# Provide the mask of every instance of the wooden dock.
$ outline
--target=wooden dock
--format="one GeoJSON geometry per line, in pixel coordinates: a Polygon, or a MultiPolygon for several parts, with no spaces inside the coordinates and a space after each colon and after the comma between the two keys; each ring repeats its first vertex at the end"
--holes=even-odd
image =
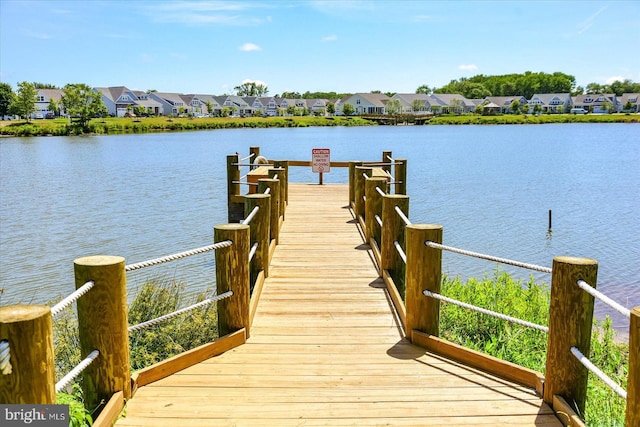
{"type": "Polygon", "coordinates": [[[561,426],[551,409],[534,391],[425,351],[406,340],[384,284],[377,272],[372,254],[364,240],[348,205],[348,187],[344,185],[326,185],[290,184],[286,216],[247,342],[218,356],[140,388],[127,404],[126,415],[117,422],[117,426],[291,426],[344,425],[367,426],[391,425],[404,426],[536,425],[561,426]]]}

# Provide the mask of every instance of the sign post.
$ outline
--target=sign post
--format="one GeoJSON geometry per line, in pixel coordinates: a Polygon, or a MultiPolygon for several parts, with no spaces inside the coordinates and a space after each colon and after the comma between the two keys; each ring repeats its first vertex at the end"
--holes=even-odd
{"type": "Polygon", "coordinates": [[[319,185],[323,185],[323,173],[330,173],[330,149],[326,148],[313,148],[312,151],[312,173],[319,173],[319,185]]]}

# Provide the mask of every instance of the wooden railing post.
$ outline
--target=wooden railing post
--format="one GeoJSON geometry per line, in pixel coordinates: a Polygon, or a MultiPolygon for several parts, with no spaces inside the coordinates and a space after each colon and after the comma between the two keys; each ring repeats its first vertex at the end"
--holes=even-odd
{"type": "Polygon", "coordinates": [[[227,179],[228,201],[228,222],[234,222],[241,216],[243,207],[234,201],[234,196],[240,196],[240,170],[238,165],[239,161],[239,156],[237,153],[232,155],[227,155],[227,179]]]}
{"type": "Polygon", "coordinates": [[[353,207],[355,202],[355,170],[356,166],[362,166],[363,162],[361,161],[349,161],[349,207],[353,207]]]}
{"type": "Polygon", "coordinates": [[[271,207],[271,194],[256,193],[245,196],[245,218],[257,206],[259,209],[253,220],[249,223],[250,229],[250,247],[257,242],[258,246],[252,261],[250,271],[250,275],[251,291],[260,271],[264,271],[265,278],[268,277],[269,265],[269,224],[271,217],[270,209],[271,207]]]}
{"type": "Polygon", "coordinates": [[[279,173],[279,178],[281,182],[281,193],[283,193],[284,202],[283,209],[283,215],[289,200],[288,184],[289,168],[289,160],[278,160],[273,162],[274,166],[277,168],[282,168],[284,171],[281,177],[279,173]]]}
{"type": "MultiPolygon", "coordinates": [[[[404,277],[402,273],[404,270],[403,263],[399,256],[393,242],[398,241],[402,246],[405,241],[405,224],[395,210],[396,205],[408,218],[409,212],[409,195],[383,195],[382,216],[383,225],[381,239],[381,270],[388,270],[397,285],[403,287],[404,277]]],[[[404,299],[404,289],[398,289],[404,299]]]]}
{"type": "Polygon", "coordinates": [[[570,351],[571,347],[576,347],[587,357],[589,357],[594,303],[594,297],[577,287],[577,280],[583,280],[595,288],[597,279],[597,261],[591,259],[560,256],[554,258],[552,268],[548,342],[543,400],[552,405],[554,395],[561,396],[579,414],[584,414],[587,387],[588,371],[575,357],[570,351]]]}
{"type": "Polygon", "coordinates": [[[394,167],[395,194],[407,194],[407,159],[395,159],[396,163],[394,167]]]}
{"type": "Polygon", "coordinates": [[[268,189],[270,190],[271,200],[269,228],[270,240],[274,240],[278,245],[279,239],[280,195],[280,183],[279,179],[263,178],[258,180],[258,192],[263,194],[268,189]]]}
{"type": "Polygon", "coordinates": [[[631,310],[629,337],[629,368],[628,373],[627,396],[625,424],[626,427],[634,427],[640,425],[640,305],[631,310]]]}
{"type": "Polygon", "coordinates": [[[365,209],[366,236],[367,242],[371,244],[371,240],[375,241],[378,247],[380,246],[380,242],[381,230],[375,218],[376,214],[382,219],[382,195],[375,189],[379,188],[386,194],[388,190],[388,180],[383,177],[372,177],[366,179],[365,186],[365,194],[366,198],[365,209]]]}
{"type": "MultiPolygon", "coordinates": [[[[392,158],[392,151],[386,150],[382,152],[382,163],[390,163],[389,157],[390,158],[392,158]]],[[[383,168],[382,169],[389,173],[391,173],[391,166],[389,165],[385,165],[381,167],[383,168]]]]}
{"type": "Polygon", "coordinates": [[[0,308],[0,341],[8,341],[10,372],[0,372],[0,404],[52,404],[56,402],[53,336],[51,308],[41,305],[13,305],[0,308]]]}
{"type": "Polygon", "coordinates": [[[271,180],[277,175],[279,183],[279,198],[278,209],[279,207],[278,215],[284,219],[286,202],[285,197],[285,180],[284,182],[286,172],[284,168],[275,167],[268,170],[268,175],[271,180]]]}
{"type": "Polygon", "coordinates": [[[260,165],[254,165],[255,161],[260,154],[260,147],[258,146],[251,146],[249,149],[250,158],[249,161],[252,165],[249,170],[252,170],[258,167],[260,165]]]}
{"type": "Polygon", "coordinates": [[[434,336],[439,336],[439,300],[427,297],[421,292],[428,290],[434,293],[440,293],[442,264],[442,251],[425,246],[426,241],[442,244],[443,230],[442,225],[422,224],[413,224],[406,227],[406,255],[407,259],[406,272],[406,291],[405,302],[406,312],[405,335],[412,340],[412,330],[418,330],[434,336]]]}
{"type": "Polygon", "coordinates": [[[75,284],[76,290],[89,281],[94,281],[94,287],[77,301],[77,308],[81,356],[85,357],[95,349],[100,352],[99,356],[83,373],[82,385],[86,409],[92,410],[103,401],[108,401],[114,393],[122,391],[124,399],[129,399],[131,395],[128,325],[125,259],[118,256],[88,256],[74,260],[75,284]]]}
{"type": "Polygon", "coordinates": [[[250,226],[243,224],[225,224],[214,227],[214,243],[229,240],[233,242],[231,246],[215,250],[217,294],[233,291],[233,296],[217,302],[218,322],[218,331],[220,337],[239,330],[245,327],[247,338],[249,334],[249,317],[250,283],[248,258],[250,247],[250,226]]]}
{"type": "Polygon", "coordinates": [[[355,190],[354,194],[355,198],[354,207],[355,218],[359,220],[360,217],[365,217],[365,204],[364,200],[365,192],[365,175],[371,178],[372,174],[372,168],[364,166],[355,166],[355,176],[354,180],[355,184],[355,190]]]}

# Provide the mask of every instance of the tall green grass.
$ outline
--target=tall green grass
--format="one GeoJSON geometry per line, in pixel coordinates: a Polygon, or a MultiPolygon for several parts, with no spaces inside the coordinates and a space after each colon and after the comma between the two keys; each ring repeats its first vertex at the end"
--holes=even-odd
{"type": "MultiPolygon", "coordinates": [[[[545,373],[547,334],[449,304],[442,303],[440,315],[440,335],[445,339],[540,372],[545,373]]],[[[526,283],[513,279],[509,274],[498,270],[493,276],[480,279],[471,278],[464,284],[459,278],[444,277],[442,285],[441,294],[484,308],[542,325],[548,325],[550,292],[547,284],[536,284],[531,277],[526,283]]],[[[626,388],[628,369],[628,345],[616,342],[610,319],[595,323],[589,359],[625,389],[626,388]]],[[[580,414],[589,426],[624,426],[625,401],[612,391],[596,377],[589,373],[586,409],[585,414],[580,414]]]]}

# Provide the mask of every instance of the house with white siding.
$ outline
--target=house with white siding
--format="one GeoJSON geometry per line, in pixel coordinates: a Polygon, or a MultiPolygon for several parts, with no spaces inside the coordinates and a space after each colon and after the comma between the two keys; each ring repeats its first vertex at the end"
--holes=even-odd
{"type": "MultiPolygon", "coordinates": [[[[391,99],[387,95],[379,93],[359,93],[343,98],[340,103],[340,113],[341,115],[344,104],[349,104],[353,106],[356,114],[358,115],[371,114],[386,114],[385,104],[391,99]]],[[[337,109],[335,113],[339,113],[337,109]]]]}
{"type": "Polygon", "coordinates": [[[431,112],[431,103],[433,100],[427,94],[419,93],[402,94],[398,93],[392,96],[390,100],[399,100],[401,107],[401,112],[407,114],[425,114],[431,112]]]}
{"type": "Polygon", "coordinates": [[[628,112],[633,112],[637,113],[640,112],[640,93],[623,93],[619,100],[620,105],[622,109],[619,111],[628,112]],[[630,105],[633,108],[626,108],[630,105]]]}
{"type": "Polygon", "coordinates": [[[98,87],[93,89],[102,95],[102,100],[107,109],[109,115],[117,117],[124,117],[127,112],[127,109],[132,109],[136,104],[137,97],[129,89],[124,86],[119,86],[115,87],[98,87]]]}
{"type": "Polygon", "coordinates": [[[553,112],[564,113],[570,111],[572,104],[572,99],[570,93],[561,93],[557,94],[534,94],[532,98],[529,101],[529,112],[535,111],[537,105],[539,110],[542,112],[553,112]]]}
{"type": "Polygon", "coordinates": [[[34,118],[36,114],[38,115],[42,115],[43,118],[47,117],[47,114],[54,114],[55,112],[50,110],[49,107],[52,100],[57,104],[60,109],[60,114],[63,113],[61,104],[61,100],[63,93],[63,89],[37,89],[35,108],[36,112],[30,117],[34,118]]]}
{"type": "Polygon", "coordinates": [[[595,113],[601,113],[616,112],[620,110],[619,102],[615,94],[587,94],[585,95],[578,95],[572,98],[572,104],[573,108],[581,108],[588,112],[595,113]]]}

